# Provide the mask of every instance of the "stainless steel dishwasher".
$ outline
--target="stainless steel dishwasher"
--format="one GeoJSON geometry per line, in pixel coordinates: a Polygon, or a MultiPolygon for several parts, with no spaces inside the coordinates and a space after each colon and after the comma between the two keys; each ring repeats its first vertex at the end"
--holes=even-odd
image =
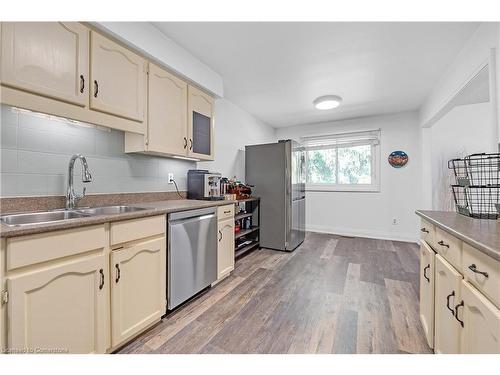
{"type": "Polygon", "coordinates": [[[167,306],[169,310],[174,308],[211,284],[217,279],[217,222],[216,207],[207,208],[168,214],[168,248],[167,267],[168,271],[167,284],[167,306]]]}

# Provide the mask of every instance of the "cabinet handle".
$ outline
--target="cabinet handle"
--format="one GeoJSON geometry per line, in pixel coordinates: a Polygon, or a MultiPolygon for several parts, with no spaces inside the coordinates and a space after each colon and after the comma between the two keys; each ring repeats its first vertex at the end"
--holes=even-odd
{"type": "Polygon", "coordinates": [[[102,290],[104,285],[104,274],[103,269],[101,269],[99,270],[100,276],[100,280],[99,289],[102,290]]]}
{"type": "Polygon", "coordinates": [[[420,232],[429,233],[429,231],[424,227],[420,229],[422,231],[420,232]]]}
{"type": "Polygon", "coordinates": [[[489,276],[487,272],[483,271],[479,271],[476,266],[475,264],[471,264],[468,268],[473,272],[478,274],[482,274],[485,278],[488,278],[489,276]]]}
{"type": "Polygon", "coordinates": [[[231,212],[229,209],[228,211],[224,211],[225,215],[226,214],[232,213],[231,212]]]}
{"type": "Polygon", "coordinates": [[[424,278],[428,281],[427,282],[431,283],[430,282],[430,280],[427,276],[426,273],[427,269],[430,269],[430,264],[429,264],[424,268],[423,273],[424,278]]]}
{"type": "Polygon", "coordinates": [[[94,97],[97,98],[99,90],[99,88],[97,80],[94,80],[94,97]]]}
{"type": "Polygon", "coordinates": [[[446,305],[448,309],[454,317],[455,313],[452,307],[450,307],[449,302],[450,304],[450,298],[455,296],[455,291],[451,291],[453,292],[449,294],[446,298],[447,302],[446,301],[446,305]]]}
{"type": "Polygon", "coordinates": [[[450,248],[448,247],[450,247],[449,244],[443,243],[445,242],[441,240],[441,241],[438,242],[438,244],[444,247],[450,248]]]}
{"type": "Polygon", "coordinates": [[[454,313],[456,320],[462,325],[460,326],[464,327],[464,323],[463,321],[459,319],[458,314],[458,309],[459,307],[463,307],[464,305],[464,301],[462,300],[459,304],[455,306],[455,315],[454,313]]]}
{"type": "Polygon", "coordinates": [[[80,93],[83,93],[84,91],[85,84],[85,80],[83,75],[80,75],[80,93]]]}
{"type": "Polygon", "coordinates": [[[221,231],[220,230],[218,231],[219,235],[219,243],[222,239],[222,235],[223,236],[221,231]]]}
{"type": "Polygon", "coordinates": [[[190,144],[189,150],[192,150],[193,146],[193,142],[191,138],[190,140],[189,138],[190,144]]]}
{"type": "Polygon", "coordinates": [[[115,264],[116,272],[115,284],[116,283],[118,283],[121,277],[121,273],[120,269],[119,264],[115,264]]]}
{"type": "Polygon", "coordinates": [[[182,138],[184,139],[184,149],[188,148],[187,147],[187,144],[188,142],[186,137],[182,138]]]}

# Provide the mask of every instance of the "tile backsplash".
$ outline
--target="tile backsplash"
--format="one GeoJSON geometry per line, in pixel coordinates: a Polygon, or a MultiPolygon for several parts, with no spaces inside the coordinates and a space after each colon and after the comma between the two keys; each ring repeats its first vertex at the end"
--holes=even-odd
{"type": "MultiPolygon", "coordinates": [[[[80,153],[86,157],[94,180],[87,185],[87,194],[98,193],[141,192],[174,191],[174,185],[167,183],[167,174],[172,172],[180,190],[186,190],[187,170],[197,167],[195,162],[175,159],[124,153],[124,132],[92,126],[77,125],[65,120],[15,109],[1,104],[0,141],[1,178],[0,197],[29,196],[64,195],[66,191],[68,162],[73,154],[80,153]]],[[[75,163],[75,189],[80,193],[82,187],[80,161],[75,163]]]]}

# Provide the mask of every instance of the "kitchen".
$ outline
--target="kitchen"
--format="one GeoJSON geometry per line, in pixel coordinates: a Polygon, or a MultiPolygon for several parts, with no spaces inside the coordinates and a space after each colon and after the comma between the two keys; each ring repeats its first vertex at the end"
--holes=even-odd
{"type": "Polygon", "coordinates": [[[498,107],[500,32],[499,22],[127,22],[22,22],[1,20],[1,134],[0,345],[2,353],[133,354],[500,354],[500,169],[498,107]]]}

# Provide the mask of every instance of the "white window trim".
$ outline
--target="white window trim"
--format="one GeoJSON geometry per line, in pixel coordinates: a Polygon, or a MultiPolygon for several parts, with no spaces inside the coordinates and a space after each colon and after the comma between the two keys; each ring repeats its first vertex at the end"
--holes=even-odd
{"type": "MultiPolygon", "coordinates": [[[[380,152],[381,135],[379,141],[376,145],[372,145],[371,149],[372,153],[371,157],[372,183],[370,184],[338,184],[316,183],[306,183],[305,186],[306,191],[313,192],[376,192],[374,193],[380,192],[380,173],[381,165],[380,152]]],[[[338,174],[338,164],[337,166],[336,170],[338,174]]],[[[335,161],[338,163],[338,159],[335,161]]]]}

